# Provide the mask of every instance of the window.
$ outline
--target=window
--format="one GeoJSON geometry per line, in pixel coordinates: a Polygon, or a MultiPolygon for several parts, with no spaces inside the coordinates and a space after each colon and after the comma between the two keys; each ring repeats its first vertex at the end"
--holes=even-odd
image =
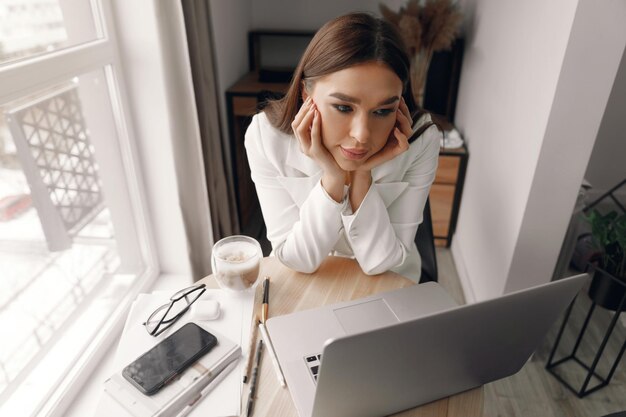
{"type": "Polygon", "coordinates": [[[0,415],[34,415],[54,406],[125,312],[124,307],[138,289],[156,275],[155,258],[148,231],[125,114],[120,92],[121,79],[117,44],[111,29],[112,17],[109,1],[61,0],[0,0],[0,191],[0,329],[0,415]]]}
{"type": "Polygon", "coordinates": [[[38,55],[88,42],[103,37],[99,19],[94,18],[91,2],[82,0],[1,0],[0,5],[0,64],[38,55]]]}

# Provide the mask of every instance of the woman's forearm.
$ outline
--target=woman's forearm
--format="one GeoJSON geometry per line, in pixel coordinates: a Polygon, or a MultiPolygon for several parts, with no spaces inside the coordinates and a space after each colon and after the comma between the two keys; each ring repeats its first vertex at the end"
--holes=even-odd
{"type": "Polygon", "coordinates": [[[371,171],[354,171],[350,173],[351,182],[349,190],[349,199],[352,210],[353,213],[357,211],[364,199],[367,194],[370,187],[372,183],[371,171]]]}
{"type": "Polygon", "coordinates": [[[343,200],[344,190],[344,185],[345,179],[338,176],[330,174],[324,173],[321,179],[321,184],[326,192],[335,202],[339,203],[343,200]]]}

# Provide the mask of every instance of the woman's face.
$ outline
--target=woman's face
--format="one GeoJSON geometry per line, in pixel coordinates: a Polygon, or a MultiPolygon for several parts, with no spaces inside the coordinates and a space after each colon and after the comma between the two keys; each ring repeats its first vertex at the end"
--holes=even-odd
{"type": "MultiPolygon", "coordinates": [[[[402,81],[386,64],[371,62],[347,68],[318,78],[313,82],[311,95],[321,117],[323,143],[343,170],[354,171],[370,157],[384,147],[396,123],[396,114],[402,95],[402,81]]],[[[308,96],[305,90],[304,99],[308,96]]]]}

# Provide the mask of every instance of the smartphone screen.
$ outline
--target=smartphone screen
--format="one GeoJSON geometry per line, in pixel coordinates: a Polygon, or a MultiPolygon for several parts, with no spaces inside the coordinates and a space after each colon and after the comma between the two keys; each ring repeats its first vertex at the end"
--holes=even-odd
{"type": "Polygon", "coordinates": [[[142,392],[147,395],[152,395],[182,372],[210,350],[218,343],[215,336],[193,323],[187,323],[123,369],[122,375],[142,392]]]}

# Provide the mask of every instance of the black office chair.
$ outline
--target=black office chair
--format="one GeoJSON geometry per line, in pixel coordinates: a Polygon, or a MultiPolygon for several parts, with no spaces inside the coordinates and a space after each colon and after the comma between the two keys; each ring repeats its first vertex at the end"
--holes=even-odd
{"type": "Polygon", "coordinates": [[[434,242],[434,237],[431,212],[429,199],[427,199],[424,209],[422,222],[419,226],[415,237],[415,241],[422,263],[420,283],[431,281],[437,282],[438,278],[438,274],[436,254],[434,242]]]}

